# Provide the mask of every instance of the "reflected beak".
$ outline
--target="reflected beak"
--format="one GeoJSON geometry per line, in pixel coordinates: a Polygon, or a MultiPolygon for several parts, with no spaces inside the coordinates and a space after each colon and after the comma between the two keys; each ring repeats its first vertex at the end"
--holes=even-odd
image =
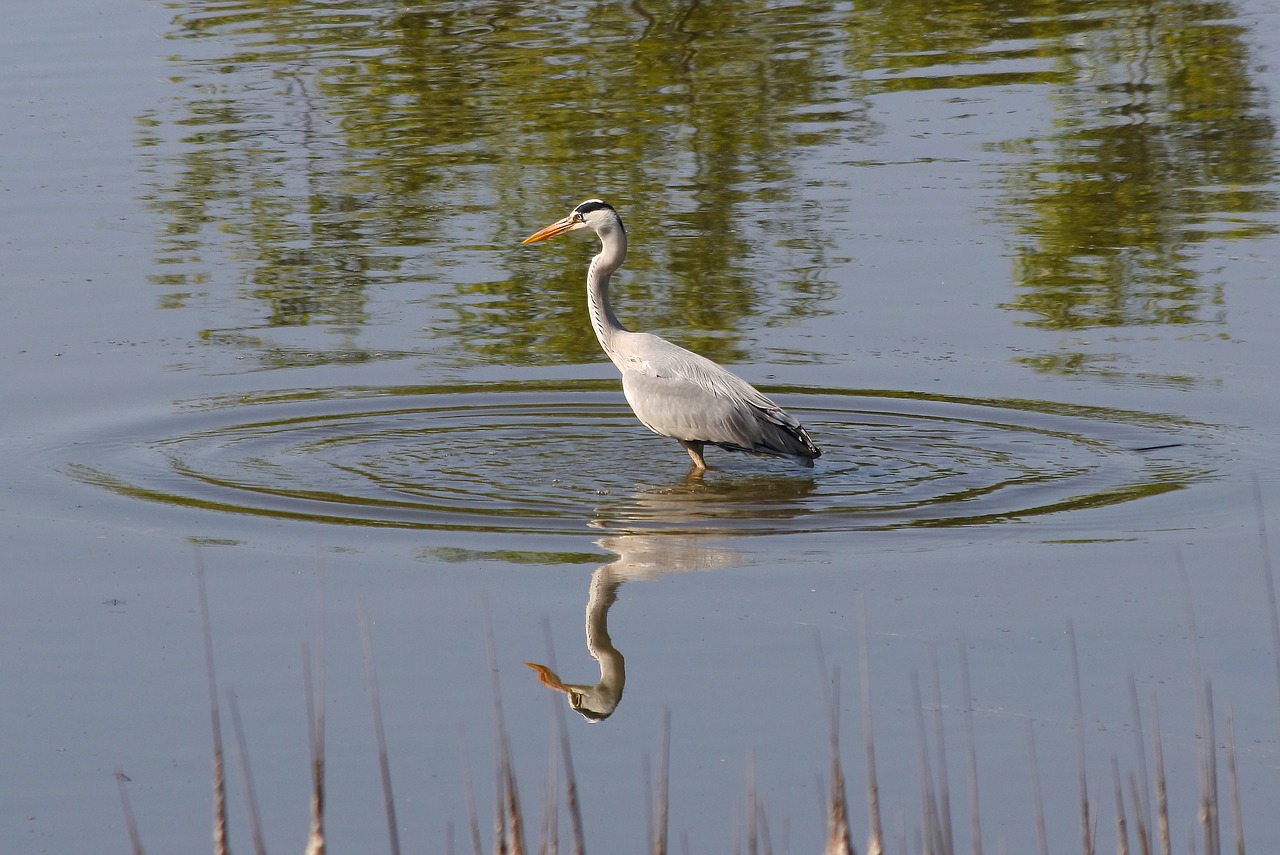
{"type": "MultiPolygon", "coordinates": [[[[563,692],[567,692],[571,691],[570,687],[566,686],[560,679],[557,674],[545,666],[530,662],[525,662],[524,664],[537,672],[540,682],[549,688],[563,692]]],[[[534,235],[530,239],[526,239],[525,243],[531,242],[532,238],[538,235],[534,235]]],[[[556,226],[561,225],[558,222],[556,226]]]]}
{"type": "Polygon", "coordinates": [[[545,240],[564,233],[570,230],[574,227],[575,223],[571,217],[565,217],[525,238],[521,243],[528,244],[545,240]]]}

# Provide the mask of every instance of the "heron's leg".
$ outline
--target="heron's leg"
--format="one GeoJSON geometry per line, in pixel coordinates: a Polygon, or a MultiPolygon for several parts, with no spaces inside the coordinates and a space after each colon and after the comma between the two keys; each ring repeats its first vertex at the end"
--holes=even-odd
{"type": "Polygon", "coordinates": [[[703,458],[704,442],[698,441],[692,441],[678,440],[687,452],[691,458],[694,466],[698,470],[706,470],[707,466],[703,458]]]}

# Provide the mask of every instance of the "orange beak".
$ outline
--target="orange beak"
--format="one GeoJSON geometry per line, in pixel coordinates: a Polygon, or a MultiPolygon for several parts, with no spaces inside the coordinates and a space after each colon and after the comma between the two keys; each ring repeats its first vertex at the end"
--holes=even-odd
{"type": "Polygon", "coordinates": [[[545,666],[530,662],[525,662],[524,664],[537,672],[540,682],[549,688],[564,692],[571,690],[560,679],[555,673],[545,666]]]}
{"type": "Polygon", "coordinates": [[[545,240],[562,234],[572,229],[576,224],[570,215],[546,227],[523,239],[522,244],[528,244],[545,240]]]}

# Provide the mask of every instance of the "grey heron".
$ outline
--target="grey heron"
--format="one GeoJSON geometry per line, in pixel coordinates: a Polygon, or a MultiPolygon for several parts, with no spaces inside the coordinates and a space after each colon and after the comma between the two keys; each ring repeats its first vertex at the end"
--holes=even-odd
{"type": "Polygon", "coordinates": [[[638,419],[654,433],[676,439],[685,448],[698,472],[707,469],[703,454],[706,444],[746,453],[789,458],[809,468],[821,453],[799,422],[743,379],[714,362],[653,334],[629,331],[621,325],[610,303],[609,279],[625,260],[628,239],[621,218],[612,206],[594,198],[580,203],[569,215],[523,239],[523,244],[533,243],[578,230],[594,230],[601,242],[601,251],[591,259],[587,274],[588,308],[592,325],[602,348],[622,374],[624,395],[638,419]]]}
{"type": "Polygon", "coordinates": [[[588,653],[599,663],[600,681],[594,685],[564,683],[556,672],[547,666],[532,662],[523,663],[536,672],[541,683],[550,689],[564,693],[570,706],[588,721],[594,723],[602,721],[612,715],[621,700],[626,680],[624,656],[614,646],[609,634],[607,620],[609,610],[616,600],[618,590],[625,578],[612,570],[612,562],[594,571],[592,575],[586,611],[586,635],[588,653]]]}

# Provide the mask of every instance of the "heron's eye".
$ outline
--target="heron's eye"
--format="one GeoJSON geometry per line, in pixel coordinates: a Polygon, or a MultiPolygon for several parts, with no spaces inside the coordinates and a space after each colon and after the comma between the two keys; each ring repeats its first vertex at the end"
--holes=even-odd
{"type": "Polygon", "coordinates": [[[580,213],[575,213],[573,217],[574,221],[579,222],[584,222],[584,216],[580,213]]]}

